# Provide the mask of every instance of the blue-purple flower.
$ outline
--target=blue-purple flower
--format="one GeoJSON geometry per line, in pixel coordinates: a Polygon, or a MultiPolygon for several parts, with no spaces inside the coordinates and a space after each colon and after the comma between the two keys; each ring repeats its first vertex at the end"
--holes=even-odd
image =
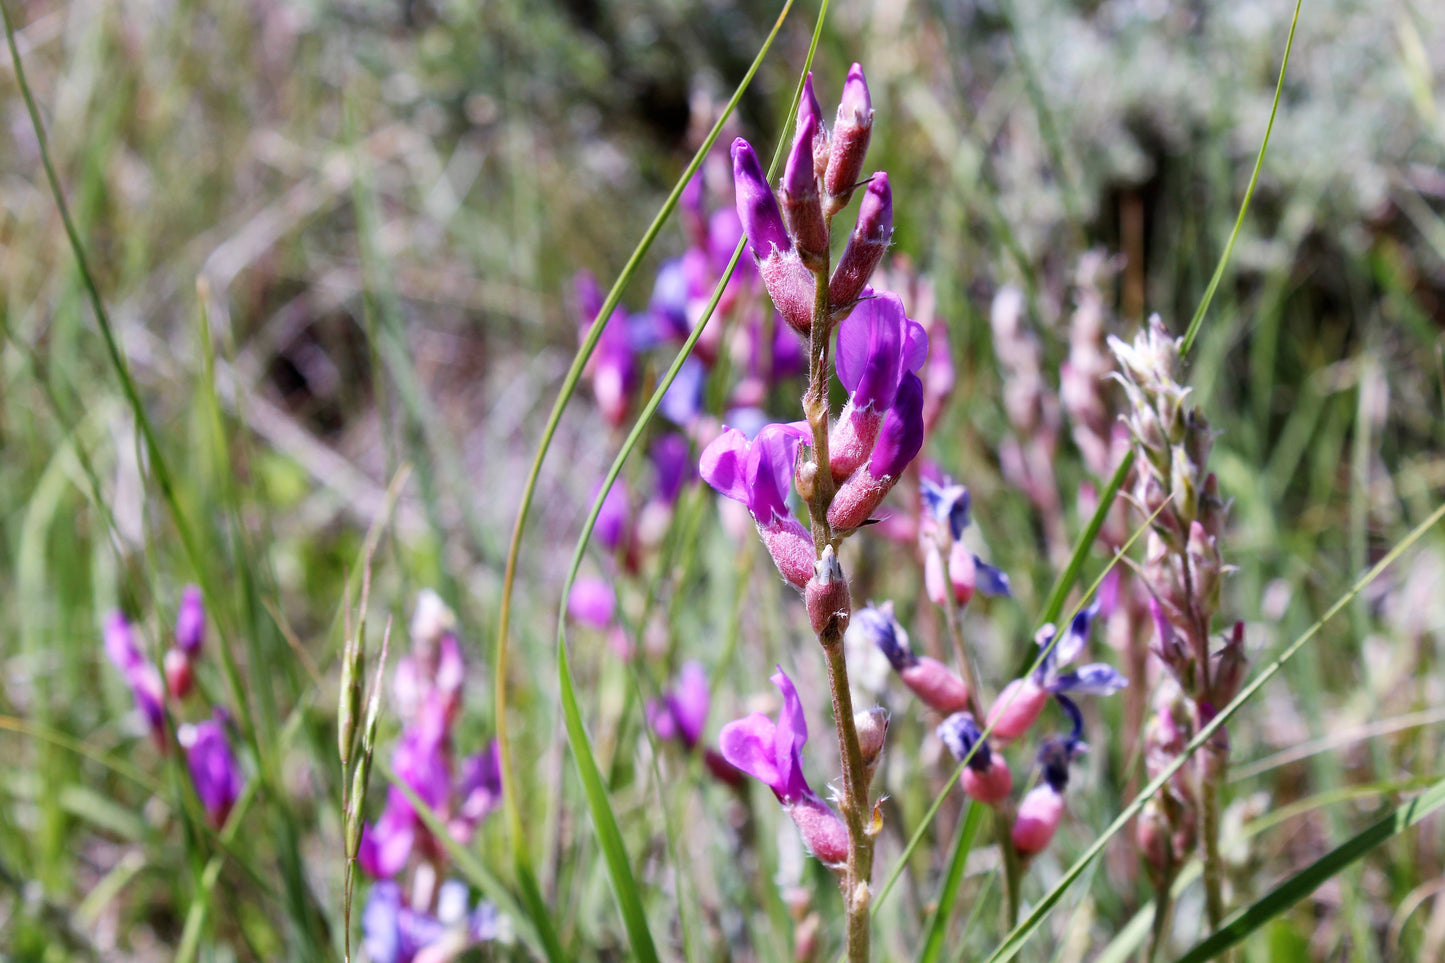
{"type": "Polygon", "coordinates": [[[665,740],[677,740],[690,750],[697,746],[701,738],[710,703],[710,689],[706,669],[697,661],[687,661],[679,670],[675,683],[663,695],[662,699],[649,702],[646,711],[648,719],[658,737],[665,740]]]}
{"type": "Polygon", "coordinates": [[[153,740],[164,751],[166,743],[165,716],[165,686],[159,671],[144,656],[136,642],[131,624],[124,614],[114,610],[107,616],[103,630],[103,641],[107,656],[122,673],[133,694],[136,706],[144,718],[153,740]]]}
{"type": "Polygon", "coordinates": [[[928,355],[928,337],[922,326],[907,317],[900,298],[889,292],[873,292],[839,325],[834,370],[850,397],[830,435],[829,448],[830,467],[839,482],[854,473],[872,454],[886,414],[894,405],[906,375],[920,371],[928,355]]]}
{"type": "Polygon", "coordinates": [[[968,490],[945,476],[939,483],[924,478],[919,485],[924,511],[920,534],[924,545],[925,587],[930,600],[939,605],[966,605],[976,591],[988,596],[1011,595],[1011,588],[1007,574],[983,561],[966,547],[961,538],[970,521],[970,498],[968,490]]]}
{"type": "Polygon", "coordinates": [[[1070,695],[1109,695],[1125,687],[1129,681],[1112,667],[1103,663],[1093,663],[1068,672],[1060,671],[1079,657],[1087,641],[1093,619],[1098,611],[1097,601],[1074,616],[1066,632],[1055,641],[1057,630],[1051,623],[1043,627],[1034,640],[1044,653],[1037,669],[1027,677],[1015,680],[1005,687],[989,712],[988,720],[996,737],[1005,740],[1016,738],[1033,725],[1051,695],[1076,722],[1076,731],[1082,731],[1081,717],[1070,695]]]}
{"type": "Polygon", "coordinates": [[[368,959],[375,963],[413,963],[424,958],[432,963],[453,959],[474,945],[496,939],[499,933],[499,919],[494,905],[484,901],[472,909],[465,884],[455,880],[444,881],[437,893],[437,908],[435,914],[412,908],[404,902],[400,887],[394,882],[385,879],[372,885],[362,916],[363,943],[368,959]]]}

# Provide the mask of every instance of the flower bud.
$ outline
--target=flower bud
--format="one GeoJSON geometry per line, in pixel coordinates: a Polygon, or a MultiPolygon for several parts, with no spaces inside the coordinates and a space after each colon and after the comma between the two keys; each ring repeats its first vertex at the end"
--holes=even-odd
{"type": "Polygon", "coordinates": [[[899,670],[899,677],[912,692],[930,708],[942,714],[952,714],[967,709],[969,705],[969,693],[966,683],[956,674],[942,663],[927,656],[919,656],[915,663],[899,670]]]}
{"type": "Polygon", "coordinates": [[[1136,844],[1150,869],[1156,885],[1167,877],[1173,862],[1172,836],[1173,831],[1169,821],[1157,799],[1150,799],[1141,810],[1135,829],[1136,844]]]}
{"type": "Polygon", "coordinates": [[[813,137],[812,146],[813,168],[816,181],[821,182],[826,171],[829,157],[829,136],[824,124],[822,109],[814,91],[812,74],[810,71],[805,80],[796,122],[796,128],[811,130],[813,137]]]}
{"type": "Polygon", "coordinates": [[[799,830],[808,851],[831,869],[839,870],[846,865],[848,858],[848,830],[840,817],[820,799],[810,794],[784,807],[799,830]]]}
{"type": "Polygon", "coordinates": [[[758,533],[780,573],[793,587],[803,590],[814,574],[815,557],[813,540],[806,530],[794,518],[783,520],[777,519],[769,526],[758,525],[758,533]]]}
{"type": "Polygon", "coordinates": [[[865,782],[870,781],[885,745],[890,718],[888,711],[880,706],[875,706],[870,709],[855,713],[854,722],[858,738],[861,758],[868,778],[865,782]]]}
{"type": "Polygon", "coordinates": [[[826,209],[830,215],[842,209],[847,203],[861,171],[868,147],[873,120],[871,97],[861,65],[853,63],[843,89],[834,130],[832,134],[828,164],[822,181],[827,195],[826,209]]]}
{"type": "Polygon", "coordinates": [[[829,233],[824,218],[813,165],[813,150],[815,131],[800,125],[795,132],[794,141],[786,162],[781,194],[783,218],[789,234],[805,256],[821,257],[828,251],[829,233]]]}
{"type": "Polygon", "coordinates": [[[737,138],[733,143],[731,151],[735,177],[735,200],[739,217],[754,257],[760,261],[767,259],[774,249],[786,253],[791,247],[777,202],[753,148],[744,138],[737,138]]]}
{"type": "Polygon", "coordinates": [[[971,765],[964,768],[960,778],[961,785],[967,795],[985,805],[996,806],[1008,798],[1012,791],[1013,781],[1010,769],[1001,752],[990,753],[988,763],[980,769],[971,765]]]}
{"type": "Polygon", "coordinates": [[[851,610],[851,602],[847,583],[833,547],[826,545],[821,558],[817,560],[813,577],[808,582],[805,589],[805,602],[813,630],[820,638],[831,632],[835,640],[840,638],[847,627],[851,610]]]}
{"type": "Polygon", "coordinates": [[[1244,623],[1237,620],[1228,640],[1216,656],[1217,660],[1212,677],[1213,690],[1212,701],[1216,704],[1224,705],[1233,700],[1238,693],[1242,682],[1247,661],[1244,649],[1244,623]]]}
{"type": "Polygon", "coordinates": [[[1031,675],[1011,682],[1003,689],[988,712],[986,726],[993,736],[1004,742],[1011,741],[1026,732],[1037,720],[1048,700],[1050,694],[1031,675]]]}
{"type": "Polygon", "coordinates": [[[171,696],[177,699],[184,699],[190,692],[193,686],[193,675],[191,661],[186,652],[179,648],[171,648],[166,652],[163,662],[163,668],[168,690],[171,696]]]}
{"type": "Polygon", "coordinates": [[[893,231],[893,210],[890,184],[886,173],[878,172],[871,179],[860,207],[857,222],[830,280],[829,294],[830,304],[834,311],[845,308],[853,303],[865,287],[890,243],[893,231]]]}
{"type": "Polygon", "coordinates": [[[1064,803],[1063,796],[1051,785],[1043,783],[1031,790],[1021,802],[1011,835],[1013,844],[1018,853],[1026,859],[1045,849],[1052,839],[1062,818],[1064,803]]]}
{"type": "Polygon", "coordinates": [[[816,291],[814,274],[803,264],[796,250],[779,251],[775,249],[769,255],[758,262],[758,271],[778,313],[789,327],[806,338],[811,330],[816,291]]]}

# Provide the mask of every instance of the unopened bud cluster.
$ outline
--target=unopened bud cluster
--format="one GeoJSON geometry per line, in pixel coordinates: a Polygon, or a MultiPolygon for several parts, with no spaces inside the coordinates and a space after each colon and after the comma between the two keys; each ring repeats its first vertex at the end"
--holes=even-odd
{"type": "MultiPolygon", "coordinates": [[[[1157,640],[1154,650],[1173,679],[1161,689],[1145,731],[1144,758],[1152,776],[1161,773],[1182,753],[1191,739],[1239,692],[1245,669],[1243,624],[1239,622],[1217,648],[1212,646],[1211,625],[1220,607],[1222,579],[1231,570],[1223,563],[1220,547],[1226,510],[1215,475],[1206,468],[1213,440],[1207,420],[1189,401],[1189,391],[1178,379],[1182,341],[1172,337],[1155,315],[1130,345],[1114,337],[1108,342],[1120,365],[1119,379],[1129,399],[1125,418],[1136,457],[1132,501],[1150,522],[1141,574],[1148,589],[1157,640]]],[[[1218,790],[1223,784],[1229,749],[1227,730],[1219,728],[1190,766],[1183,766],[1145,808],[1136,829],[1137,842],[1162,885],[1186,857],[1197,836],[1205,854],[1206,876],[1217,872],[1218,790]]]]}

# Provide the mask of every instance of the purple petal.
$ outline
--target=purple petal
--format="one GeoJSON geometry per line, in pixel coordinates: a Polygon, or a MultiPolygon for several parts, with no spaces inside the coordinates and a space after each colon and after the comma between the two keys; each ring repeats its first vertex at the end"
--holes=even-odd
{"type": "Polygon", "coordinates": [[[584,577],[576,580],[568,597],[568,613],[575,620],[594,629],[605,629],[611,624],[616,602],[614,590],[608,581],[595,577],[584,577]]]}
{"type": "Polygon", "coordinates": [[[988,564],[975,555],[974,559],[976,572],[975,577],[975,588],[987,596],[993,597],[1002,596],[1011,596],[1011,588],[1008,576],[1003,571],[988,564]]]}
{"type": "Polygon", "coordinates": [[[574,287],[579,313],[579,327],[585,332],[595,320],[604,302],[604,296],[593,275],[585,270],[577,273],[574,277],[574,287]]]}
{"type": "Polygon", "coordinates": [[[398,778],[405,783],[431,808],[440,810],[445,807],[451,792],[451,775],[447,757],[445,723],[439,720],[440,712],[432,716],[439,721],[428,724],[424,721],[428,715],[425,704],[417,722],[405,728],[392,756],[392,764],[398,778]]]}
{"type": "Polygon", "coordinates": [[[780,796],[786,787],[784,771],[780,771],[777,764],[776,739],[777,725],[763,713],[753,713],[745,717],[726,724],[719,733],[719,749],[724,759],[739,770],[760,780],[780,796]]]}
{"type": "Polygon", "coordinates": [[[921,371],[927,359],[930,345],[927,330],[919,323],[910,319],[905,319],[903,353],[903,369],[917,374],[921,371]]]}
{"type": "Polygon", "coordinates": [[[926,478],[921,480],[921,495],[925,508],[939,525],[947,524],[955,541],[961,538],[970,521],[971,497],[966,486],[952,484],[951,480],[945,478],[941,484],[926,478]]]}
{"type": "Polygon", "coordinates": [[[1072,664],[1082,652],[1088,640],[1092,621],[1098,611],[1098,600],[1096,599],[1092,604],[1076,613],[1063,637],[1059,641],[1055,648],[1055,665],[1062,666],[1072,664]]]}
{"type": "Polygon", "coordinates": [[[187,749],[187,763],[195,790],[213,824],[219,825],[226,818],[239,795],[245,781],[230,748],[223,725],[215,720],[206,720],[194,725],[192,739],[187,749]]]}
{"type": "Polygon", "coordinates": [[[400,916],[403,911],[400,888],[396,883],[386,880],[371,885],[362,915],[361,924],[365,954],[372,963],[402,963],[401,951],[400,916]]]}
{"type": "Polygon", "coordinates": [[[904,376],[893,405],[884,421],[867,467],[874,478],[898,477],[921,449],[924,438],[922,411],[923,398],[921,381],[916,375],[909,373],[904,376]]]}
{"type": "Polygon", "coordinates": [[[460,801],[460,815],[470,825],[475,826],[501,803],[503,790],[499,747],[494,739],[488,749],[464,759],[460,778],[456,791],[460,801]]]}
{"type": "Polygon", "coordinates": [[[784,227],[779,206],[751,144],[740,137],[733,142],[732,151],[735,185],[735,198],[738,216],[754,256],[760,260],[769,257],[774,247],[781,252],[790,251],[791,244],[784,227]]]}
{"type": "Polygon", "coordinates": [[[762,429],[752,443],[745,468],[746,504],[758,524],[768,525],[775,518],[790,518],[787,502],[800,438],[796,429],[790,425],[770,424],[762,429]]]}
{"type": "Polygon", "coordinates": [[[1111,666],[1101,663],[1084,665],[1076,671],[1060,675],[1049,687],[1051,692],[1104,696],[1110,695],[1127,687],[1129,681],[1111,666]]]}
{"type": "Polygon", "coordinates": [[[700,457],[699,472],[703,480],[725,497],[744,503],[748,503],[748,491],[745,472],[751,445],[746,436],[736,428],[727,428],[704,449],[700,457]]]}
{"type": "Polygon", "coordinates": [[[365,872],[377,879],[390,879],[405,867],[415,840],[416,818],[409,802],[399,788],[393,786],[388,792],[387,804],[377,823],[364,826],[358,853],[358,861],[365,872]]]}
{"type": "Polygon", "coordinates": [[[795,687],[790,678],[780,668],[770,679],[783,694],[784,702],[775,732],[775,751],[778,770],[785,774],[783,791],[778,794],[784,801],[796,799],[812,793],[802,772],[801,751],[808,738],[806,718],[795,687]]]}
{"type": "Polygon", "coordinates": [[[886,602],[879,608],[870,604],[852,615],[849,631],[860,631],[870,643],[878,648],[887,658],[895,670],[899,671],[917,663],[918,659],[910,647],[907,633],[894,616],[892,602],[886,602]]]}

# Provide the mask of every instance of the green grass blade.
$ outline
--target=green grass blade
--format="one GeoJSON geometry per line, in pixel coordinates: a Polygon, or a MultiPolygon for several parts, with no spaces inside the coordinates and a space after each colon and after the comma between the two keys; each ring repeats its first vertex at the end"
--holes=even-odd
{"type": "Polygon", "coordinates": [[[987,807],[968,799],[965,805],[966,812],[958,836],[932,918],[929,923],[926,940],[918,958],[920,963],[937,963],[943,950],[946,933],[968,856],[982,826],[987,807]]]}
{"type": "Polygon", "coordinates": [[[1192,756],[1209,739],[1311,639],[1365,588],[1427,532],[1445,517],[1444,504],[1413,530],[1362,577],[1309,628],[1292,642],[1267,666],[1187,744],[1183,752],[1168,764],[1135,798],[1064,874],[1056,885],[1043,897],[1026,918],[1011,931],[988,959],[988,963],[1003,963],[1014,958],[1067,891],[1109,842],[1145,804],[1192,756]]]}
{"type": "Polygon", "coordinates": [[[1415,825],[1445,805],[1445,780],[1441,780],[1424,792],[1316,861],[1237,914],[1223,926],[1182,956],[1176,963],[1200,963],[1213,958],[1241,941],[1256,930],[1303,899],[1331,878],[1376,848],[1415,825]]]}
{"type": "Polygon", "coordinates": [[[1265,133],[1258,151],[1254,167],[1231,234],[1209,283],[1184,336],[1183,353],[1187,354],[1192,346],[1229,261],[1251,201],[1262,167],[1278,108],[1303,0],[1297,0],[1294,10],[1265,133]]]}

